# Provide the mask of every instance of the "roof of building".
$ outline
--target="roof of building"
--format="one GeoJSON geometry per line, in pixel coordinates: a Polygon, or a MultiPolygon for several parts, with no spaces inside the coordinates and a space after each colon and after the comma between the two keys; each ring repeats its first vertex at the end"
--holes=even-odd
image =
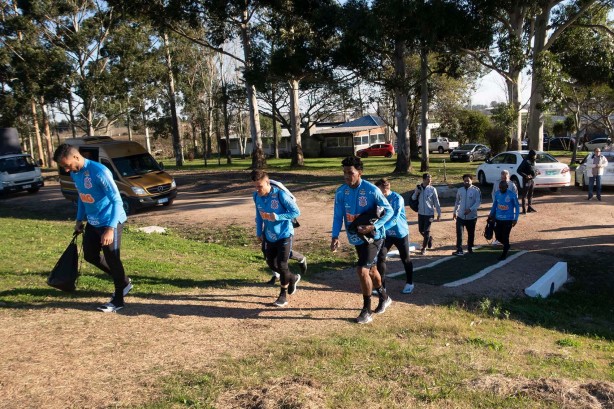
{"type": "Polygon", "coordinates": [[[384,122],[381,118],[371,115],[367,115],[360,118],[341,124],[336,128],[341,128],[341,127],[345,128],[364,127],[376,127],[385,126],[384,122]]]}

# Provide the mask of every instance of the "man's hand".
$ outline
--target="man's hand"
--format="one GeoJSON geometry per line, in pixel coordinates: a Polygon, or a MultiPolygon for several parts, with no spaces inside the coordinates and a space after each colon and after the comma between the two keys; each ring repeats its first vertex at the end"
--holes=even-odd
{"type": "Polygon", "coordinates": [[[375,230],[374,225],[361,225],[357,227],[357,232],[364,235],[367,234],[371,233],[375,230]]]}
{"type": "Polygon", "coordinates": [[[517,221],[513,221],[512,223],[512,227],[515,227],[517,223],[517,221]]]}
{"type": "Polygon", "coordinates": [[[471,213],[471,209],[465,209],[464,214],[465,215],[469,215],[467,214],[471,213]]]}
{"type": "Polygon", "coordinates": [[[337,238],[332,238],[331,241],[330,248],[332,252],[336,252],[339,246],[339,239],[337,238]]]}
{"type": "Polygon", "coordinates": [[[108,246],[113,243],[114,239],[114,229],[110,227],[107,227],[104,232],[101,238],[101,242],[102,246],[108,246]]]}
{"type": "Polygon", "coordinates": [[[440,221],[441,217],[440,213],[439,215],[438,213],[436,220],[436,221],[440,221]]]}
{"type": "Polygon", "coordinates": [[[75,224],[74,230],[76,234],[80,234],[83,233],[84,229],[83,223],[81,220],[77,220],[75,224]]]}
{"type": "Polygon", "coordinates": [[[455,211],[453,214],[453,220],[456,220],[457,216],[455,211]]]}

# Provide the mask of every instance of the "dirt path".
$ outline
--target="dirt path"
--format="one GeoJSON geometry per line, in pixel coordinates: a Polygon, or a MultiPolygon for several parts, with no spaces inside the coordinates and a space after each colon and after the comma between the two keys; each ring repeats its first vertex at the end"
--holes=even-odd
{"type": "MultiPolygon", "coordinates": [[[[301,286],[288,308],[277,309],[270,306],[276,290],[261,283],[227,290],[210,290],[156,297],[133,297],[124,313],[115,315],[99,314],[92,309],[100,300],[85,297],[66,302],[51,302],[44,307],[25,309],[0,309],[0,339],[4,339],[0,371],[0,408],[30,408],[103,407],[134,404],[153,399],[157,380],[176,371],[196,371],[210,369],[220,357],[248,354],[257,351],[281,331],[301,337],[320,334],[328,329],[350,327],[359,307],[358,284],[351,270],[339,273],[319,275],[301,286]]],[[[555,255],[562,253],[589,254],[597,248],[612,251],[614,244],[614,198],[609,191],[602,202],[587,202],[582,191],[570,189],[563,192],[538,196],[534,202],[539,213],[523,216],[512,232],[513,248],[529,250],[528,254],[472,284],[453,289],[417,284],[415,293],[409,296],[399,295],[402,281],[388,280],[395,303],[386,315],[375,320],[373,325],[385,325],[397,316],[418,313],[424,306],[445,301],[451,297],[485,296],[502,297],[517,295],[556,261],[555,255]]],[[[191,225],[210,226],[234,224],[253,226],[254,213],[250,185],[226,175],[206,175],[206,182],[179,174],[181,192],[174,206],[140,213],[130,218],[137,225],[183,226],[191,225]]],[[[302,211],[301,228],[297,231],[296,246],[308,255],[311,242],[329,242],[332,213],[332,192],[335,186],[295,191],[302,211]]],[[[60,195],[57,185],[50,184],[35,196],[17,195],[2,199],[3,203],[57,215],[60,220],[70,218],[72,210],[60,195]]],[[[433,225],[435,248],[425,256],[414,256],[415,265],[420,265],[451,252],[455,237],[449,202],[444,207],[444,220],[433,225]]],[[[410,237],[418,238],[415,214],[408,210],[411,218],[410,237]]],[[[488,206],[483,205],[477,230],[482,231],[488,206]]],[[[400,271],[400,263],[393,263],[389,271],[400,271]]],[[[477,243],[485,244],[480,234],[477,243]]]]}

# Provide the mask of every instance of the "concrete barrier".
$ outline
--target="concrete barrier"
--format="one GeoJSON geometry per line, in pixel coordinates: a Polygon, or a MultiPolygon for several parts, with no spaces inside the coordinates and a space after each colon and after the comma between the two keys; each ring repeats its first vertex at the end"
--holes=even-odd
{"type": "Polygon", "coordinates": [[[564,284],[568,281],[567,262],[558,262],[533,284],[529,287],[525,289],[525,294],[531,297],[539,297],[546,298],[555,292],[564,284]]]}

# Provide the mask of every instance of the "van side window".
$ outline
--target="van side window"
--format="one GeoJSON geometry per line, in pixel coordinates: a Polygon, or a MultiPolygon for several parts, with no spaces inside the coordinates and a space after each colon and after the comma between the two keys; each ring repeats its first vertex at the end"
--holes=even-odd
{"type": "Polygon", "coordinates": [[[79,151],[83,157],[94,161],[99,162],[99,150],[98,148],[86,147],[79,147],[79,151]]]}
{"type": "Polygon", "coordinates": [[[103,159],[101,160],[101,164],[102,164],[110,170],[113,176],[114,181],[115,180],[119,180],[119,178],[111,164],[107,160],[103,159]]]}

